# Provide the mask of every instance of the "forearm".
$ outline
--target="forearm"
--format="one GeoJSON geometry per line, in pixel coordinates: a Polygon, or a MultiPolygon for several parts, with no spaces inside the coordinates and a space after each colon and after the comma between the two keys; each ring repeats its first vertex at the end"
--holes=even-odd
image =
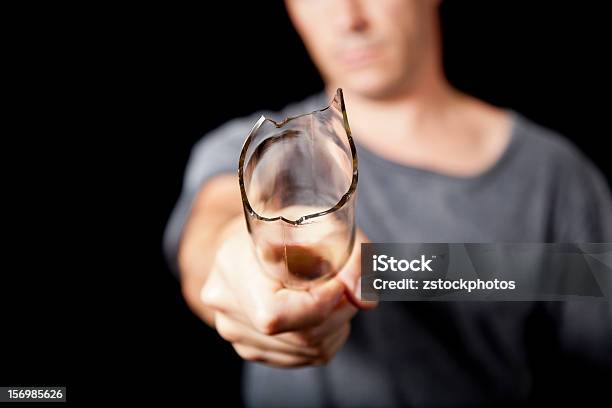
{"type": "Polygon", "coordinates": [[[244,223],[244,219],[237,180],[232,176],[220,176],[210,181],[202,190],[196,199],[190,216],[185,227],[178,255],[178,261],[181,279],[182,291],[187,303],[192,310],[196,314],[210,326],[214,327],[214,313],[206,307],[200,299],[200,292],[213,265],[217,250],[223,239],[224,231],[237,223],[244,223]]]}

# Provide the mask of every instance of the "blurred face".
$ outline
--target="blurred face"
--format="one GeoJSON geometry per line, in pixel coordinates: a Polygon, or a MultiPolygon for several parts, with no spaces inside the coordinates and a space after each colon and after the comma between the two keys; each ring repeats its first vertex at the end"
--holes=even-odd
{"type": "Polygon", "coordinates": [[[375,98],[389,96],[410,86],[426,56],[432,42],[432,26],[436,20],[437,1],[433,0],[286,0],[287,10],[294,25],[326,83],[342,87],[349,91],[375,98]]]}

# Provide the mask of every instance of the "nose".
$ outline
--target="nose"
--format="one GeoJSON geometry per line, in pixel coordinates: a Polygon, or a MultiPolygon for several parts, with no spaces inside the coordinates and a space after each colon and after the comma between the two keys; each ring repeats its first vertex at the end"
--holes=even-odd
{"type": "Polygon", "coordinates": [[[347,32],[356,32],[365,31],[368,27],[368,20],[361,0],[330,0],[334,2],[334,7],[332,11],[334,18],[333,17],[334,24],[339,30],[347,32]]]}

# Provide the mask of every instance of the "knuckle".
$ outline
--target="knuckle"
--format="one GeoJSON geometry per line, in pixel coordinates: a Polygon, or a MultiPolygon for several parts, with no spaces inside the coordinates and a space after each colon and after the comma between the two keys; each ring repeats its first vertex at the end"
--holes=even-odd
{"type": "Polygon", "coordinates": [[[202,290],[202,291],[200,299],[205,306],[211,308],[215,307],[215,303],[206,289],[202,290]]]}
{"type": "Polygon", "coordinates": [[[311,316],[309,322],[310,325],[315,326],[319,326],[325,323],[328,317],[329,317],[328,314],[321,312],[317,312],[317,313],[311,316]]]}
{"type": "Polygon", "coordinates": [[[211,284],[207,284],[203,286],[200,295],[200,300],[208,307],[214,308],[218,308],[220,301],[219,290],[217,286],[211,284]]]}
{"type": "Polygon", "coordinates": [[[261,353],[259,353],[257,349],[252,348],[248,347],[244,347],[240,345],[234,345],[234,348],[237,353],[242,359],[250,361],[260,361],[261,359],[261,353]]]}
{"type": "Polygon", "coordinates": [[[254,324],[257,330],[264,334],[269,335],[276,334],[279,330],[281,317],[278,313],[274,313],[267,311],[262,311],[257,314],[254,324]]]}
{"type": "Polygon", "coordinates": [[[215,324],[217,331],[222,338],[227,341],[232,343],[240,340],[240,336],[234,325],[229,322],[226,318],[220,318],[222,319],[216,318],[215,324]]]}
{"type": "Polygon", "coordinates": [[[318,295],[314,295],[314,297],[311,302],[309,306],[313,312],[313,318],[316,318],[316,320],[324,320],[326,315],[330,308],[330,304],[325,299],[318,295]]]}
{"type": "Polygon", "coordinates": [[[303,330],[295,333],[294,337],[296,341],[300,346],[307,347],[313,347],[319,345],[320,341],[313,333],[311,330],[303,330]]]}
{"type": "Polygon", "coordinates": [[[313,301],[312,306],[315,311],[319,312],[318,315],[320,315],[324,312],[329,312],[333,306],[328,300],[321,296],[316,296],[313,301]]]}

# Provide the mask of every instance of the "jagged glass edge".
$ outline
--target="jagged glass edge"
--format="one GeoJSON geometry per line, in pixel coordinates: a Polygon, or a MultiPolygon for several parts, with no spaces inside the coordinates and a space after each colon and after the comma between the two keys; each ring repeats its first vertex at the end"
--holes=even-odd
{"type": "Polygon", "coordinates": [[[253,127],[246,138],[242,148],[239,161],[238,172],[241,195],[243,204],[249,215],[253,216],[262,221],[271,222],[280,220],[288,224],[296,226],[304,224],[305,222],[334,212],[343,207],[345,203],[349,200],[356,190],[358,178],[358,162],[356,150],[351,133],[346,112],[342,89],[338,88],[335,96],[327,107],[308,113],[286,118],[279,123],[262,115],[253,127]],[[270,218],[264,217],[255,212],[251,206],[246,193],[243,176],[243,167],[248,148],[255,134],[265,121],[271,122],[275,127],[280,128],[292,120],[312,114],[325,111],[333,107],[334,102],[338,99],[340,103],[340,107],[343,117],[344,127],[351,151],[353,172],[351,184],[346,192],[334,206],[326,210],[319,212],[305,215],[295,220],[291,220],[281,216],[270,218]]]}

